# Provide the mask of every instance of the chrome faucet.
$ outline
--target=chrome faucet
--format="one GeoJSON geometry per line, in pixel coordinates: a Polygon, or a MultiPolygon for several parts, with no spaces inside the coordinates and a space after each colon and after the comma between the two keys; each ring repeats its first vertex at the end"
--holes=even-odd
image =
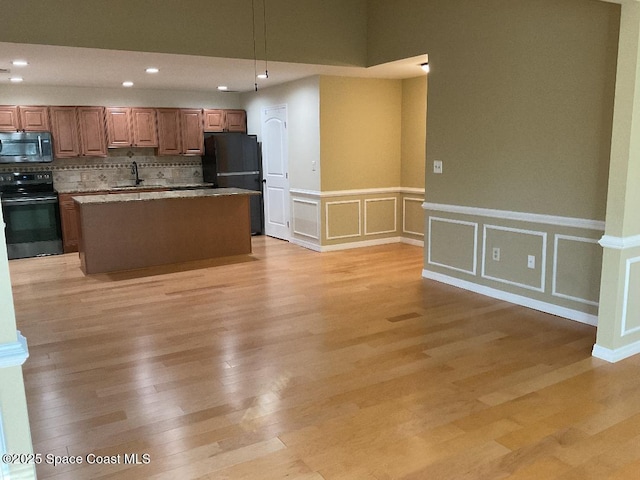
{"type": "Polygon", "coordinates": [[[135,177],[135,185],[137,186],[145,180],[139,178],[138,166],[136,161],[132,162],[131,170],[131,174],[136,176],[135,177]]]}

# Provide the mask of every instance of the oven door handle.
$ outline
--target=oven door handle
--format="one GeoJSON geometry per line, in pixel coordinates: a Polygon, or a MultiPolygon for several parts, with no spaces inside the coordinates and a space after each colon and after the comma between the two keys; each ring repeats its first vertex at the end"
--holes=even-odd
{"type": "Polygon", "coordinates": [[[41,204],[46,204],[57,203],[57,197],[47,196],[43,196],[41,197],[15,198],[2,198],[1,202],[3,206],[18,205],[41,204]]]}

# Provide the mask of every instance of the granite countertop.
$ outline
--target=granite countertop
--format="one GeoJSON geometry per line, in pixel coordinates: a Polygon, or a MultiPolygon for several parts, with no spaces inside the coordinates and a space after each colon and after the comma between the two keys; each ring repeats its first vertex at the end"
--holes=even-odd
{"type": "Polygon", "coordinates": [[[182,190],[193,189],[202,189],[213,188],[213,184],[207,182],[164,185],[162,184],[145,184],[144,182],[138,186],[128,185],[120,185],[105,187],[67,189],[63,188],[56,188],[57,193],[77,193],[100,192],[114,192],[133,191],[144,189],[182,190]]]}
{"type": "Polygon", "coordinates": [[[237,195],[260,195],[260,192],[238,188],[219,188],[213,189],[172,190],[153,192],[123,193],[116,195],[105,194],[103,195],[90,195],[73,197],[75,202],[82,205],[87,204],[116,203],[136,201],[147,201],[165,199],[188,198],[215,197],[237,195]]]}

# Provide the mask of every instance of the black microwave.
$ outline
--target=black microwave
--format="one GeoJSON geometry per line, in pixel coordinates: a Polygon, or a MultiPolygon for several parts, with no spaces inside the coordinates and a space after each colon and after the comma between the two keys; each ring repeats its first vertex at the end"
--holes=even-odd
{"type": "Polygon", "coordinates": [[[0,163],[48,162],[53,161],[51,133],[47,132],[0,132],[0,163]]]}

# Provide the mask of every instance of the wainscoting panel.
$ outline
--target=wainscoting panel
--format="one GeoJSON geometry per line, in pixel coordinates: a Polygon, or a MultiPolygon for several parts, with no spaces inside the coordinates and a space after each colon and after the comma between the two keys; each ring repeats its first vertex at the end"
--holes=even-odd
{"type": "Polygon", "coordinates": [[[476,275],[477,255],[477,237],[478,223],[435,217],[429,217],[427,262],[432,265],[446,268],[452,270],[469,274],[476,275]]]}
{"type": "Polygon", "coordinates": [[[627,260],[626,263],[625,285],[622,321],[622,334],[623,336],[638,332],[640,331],[640,295],[638,294],[640,291],[640,257],[635,257],[627,260]]]}
{"type": "Polygon", "coordinates": [[[423,198],[407,197],[403,197],[403,233],[413,235],[424,237],[424,213],[422,206],[423,198]]]}
{"type": "MultiPolygon", "coordinates": [[[[428,227],[425,248],[424,277],[434,279],[557,315],[593,325],[597,324],[599,305],[603,240],[604,221],[431,203],[425,202],[422,206],[428,227]],[[482,233],[478,238],[477,254],[480,258],[477,263],[478,274],[471,278],[471,259],[473,226],[482,233]],[[446,221],[457,223],[459,228],[445,227],[446,221]]],[[[640,290],[640,256],[637,264],[629,264],[629,300],[627,304],[625,331],[640,336],[640,296],[633,294],[640,290]]],[[[612,239],[613,248],[627,244],[612,239]]]]}
{"type": "Polygon", "coordinates": [[[326,229],[326,237],[328,240],[349,238],[361,236],[361,204],[360,200],[348,200],[344,201],[333,201],[325,203],[326,229]]]}
{"type": "Polygon", "coordinates": [[[552,284],[552,295],[588,305],[598,306],[599,296],[599,283],[591,279],[601,277],[602,257],[602,249],[599,245],[597,239],[567,235],[555,234],[554,239],[553,269],[552,284]]]}
{"type": "Polygon", "coordinates": [[[494,225],[484,225],[483,236],[482,277],[491,280],[540,292],[544,292],[545,288],[546,268],[546,242],[547,236],[546,232],[527,230],[494,225]],[[493,252],[495,248],[500,249],[499,260],[493,260],[493,252]],[[528,267],[528,257],[533,255],[535,264],[533,268],[528,267]]]}
{"type": "Polygon", "coordinates": [[[319,201],[296,198],[292,199],[292,211],[293,231],[294,235],[301,235],[316,240],[320,240],[320,206],[319,201]]]}
{"type": "Polygon", "coordinates": [[[365,225],[364,227],[365,235],[372,235],[390,233],[395,233],[397,229],[397,199],[394,197],[389,197],[385,198],[364,199],[364,219],[365,225]]]}

